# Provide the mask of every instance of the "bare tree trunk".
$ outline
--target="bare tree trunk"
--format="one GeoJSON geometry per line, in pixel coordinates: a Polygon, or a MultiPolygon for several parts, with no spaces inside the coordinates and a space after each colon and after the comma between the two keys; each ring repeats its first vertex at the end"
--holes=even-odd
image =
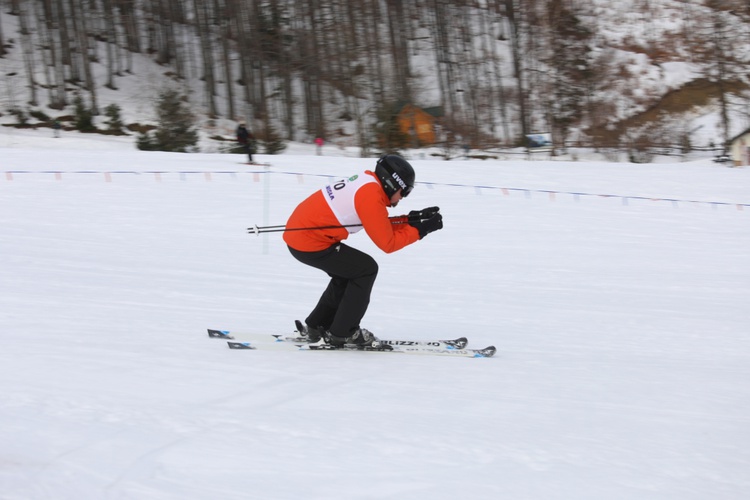
{"type": "Polygon", "coordinates": [[[19,10],[19,21],[21,40],[23,51],[24,64],[26,69],[30,95],[30,100],[27,102],[34,107],[38,105],[36,84],[34,72],[35,65],[34,52],[32,37],[29,27],[29,17],[27,9],[27,4],[21,4],[19,10]]]}
{"type": "Polygon", "coordinates": [[[717,83],[723,139],[724,144],[727,145],[731,134],[727,82],[731,78],[730,61],[732,59],[731,48],[732,43],[728,35],[729,29],[723,17],[724,13],[720,10],[718,5],[714,6],[713,2],[708,5],[714,8],[711,17],[711,24],[712,28],[711,32],[710,49],[712,60],[709,65],[712,78],[717,83]]]}
{"type": "MultiPolygon", "coordinates": [[[[157,21],[156,16],[157,16],[154,4],[160,0],[142,0],[140,6],[141,8],[140,13],[142,17],[140,22],[144,25],[145,33],[145,51],[148,55],[157,52],[160,44],[158,40],[158,34],[156,26],[157,21]]],[[[137,15],[135,11],[133,15],[137,15]]]]}
{"type": "Polygon", "coordinates": [[[196,24],[200,41],[202,59],[203,77],[205,84],[205,97],[209,115],[212,117],[218,116],[215,99],[216,89],[213,68],[213,53],[211,41],[211,32],[209,24],[209,18],[210,12],[208,3],[199,0],[194,0],[194,4],[196,16],[196,24]]]}
{"type": "Polygon", "coordinates": [[[253,49],[254,60],[258,64],[254,64],[252,69],[253,75],[253,91],[256,115],[263,121],[264,130],[269,130],[269,116],[266,89],[265,73],[266,63],[264,53],[264,42],[266,34],[263,32],[261,24],[262,13],[260,4],[257,1],[254,5],[254,10],[251,22],[252,29],[255,34],[252,41],[251,46],[253,49]]]}
{"type": "MultiPolygon", "coordinates": [[[[123,28],[125,32],[127,51],[135,53],[141,53],[141,48],[138,25],[134,9],[135,9],[135,0],[114,0],[119,10],[123,28]]],[[[128,70],[130,73],[130,66],[128,70]]]]}
{"type": "Polygon", "coordinates": [[[73,82],[80,82],[81,79],[80,62],[78,58],[75,54],[79,50],[75,42],[76,33],[70,33],[70,27],[68,23],[71,21],[69,9],[65,5],[65,0],[55,0],[56,6],[56,21],[59,27],[59,31],[60,55],[63,67],[68,66],[68,79],[73,82]]]}
{"type": "Polygon", "coordinates": [[[238,13],[236,17],[237,26],[238,48],[240,59],[240,69],[241,81],[244,87],[244,102],[245,104],[244,117],[239,120],[247,121],[250,126],[250,124],[255,114],[255,103],[252,92],[253,70],[253,56],[251,40],[256,34],[251,32],[251,2],[240,0],[238,6],[238,13]]]}
{"type": "Polygon", "coordinates": [[[492,73],[488,76],[488,80],[492,81],[496,80],[496,87],[497,99],[499,104],[500,120],[502,128],[502,137],[505,142],[511,138],[508,126],[509,119],[508,118],[507,101],[503,81],[503,74],[500,56],[498,53],[496,40],[501,40],[505,38],[503,26],[505,21],[499,16],[502,10],[501,5],[502,0],[496,0],[494,7],[497,16],[498,29],[501,31],[497,34],[493,31],[488,30],[492,67],[488,69],[492,73]]]}
{"type": "Polygon", "coordinates": [[[33,2],[34,6],[37,30],[39,37],[40,50],[43,63],[45,83],[44,87],[47,89],[47,99],[48,105],[52,106],[54,99],[53,91],[55,87],[51,70],[53,63],[47,49],[52,49],[52,42],[50,38],[47,22],[44,13],[44,2],[33,2]]]}
{"type": "Polygon", "coordinates": [[[529,133],[529,121],[526,91],[524,61],[521,44],[520,26],[521,22],[518,16],[518,8],[516,5],[517,0],[506,0],[506,12],[510,27],[510,32],[511,48],[513,60],[514,76],[516,80],[516,87],[519,112],[519,121],[521,125],[521,139],[524,139],[529,133]]]}
{"type": "Polygon", "coordinates": [[[86,18],[87,12],[83,11],[76,2],[78,0],[70,0],[69,4],[73,28],[78,42],[77,44],[79,48],[78,55],[84,74],[85,88],[89,91],[90,101],[90,109],[93,115],[98,115],[97,91],[91,67],[91,63],[89,54],[88,39],[86,24],[86,18]]]}
{"type": "Polygon", "coordinates": [[[441,98],[441,104],[449,121],[458,112],[457,95],[455,84],[457,80],[451,52],[451,46],[449,38],[449,27],[452,23],[448,11],[450,2],[446,0],[432,0],[434,17],[432,24],[436,62],[441,98]]]}
{"type": "Polygon", "coordinates": [[[224,67],[224,74],[227,97],[227,114],[230,118],[235,116],[234,87],[232,65],[230,49],[231,27],[229,20],[230,12],[236,12],[232,0],[218,0],[217,1],[216,11],[222,13],[219,17],[221,25],[222,43],[222,56],[224,67]],[[219,1],[222,1],[220,6],[219,1]]]}
{"type": "Polygon", "coordinates": [[[470,7],[463,7],[454,16],[459,20],[458,43],[464,56],[459,67],[464,90],[461,94],[463,99],[462,105],[462,116],[464,123],[464,144],[471,144],[473,148],[479,145],[480,129],[478,114],[479,107],[478,96],[480,83],[478,73],[478,68],[481,63],[476,51],[476,41],[482,35],[474,32],[474,27],[479,25],[479,22],[473,23],[470,7]]]}
{"type": "Polygon", "coordinates": [[[53,81],[50,85],[54,90],[49,106],[54,109],[61,109],[67,105],[67,98],[65,86],[65,73],[62,55],[61,33],[59,21],[61,14],[59,11],[59,3],[55,0],[44,0],[44,10],[45,24],[49,35],[47,45],[50,52],[50,58],[51,64],[54,69],[53,74],[53,81]]]}
{"type": "MultiPolygon", "coordinates": [[[[386,84],[385,81],[385,73],[381,57],[382,52],[381,43],[377,22],[369,22],[365,21],[363,28],[366,41],[367,65],[369,69],[370,80],[372,81],[372,100],[376,102],[381,102],[384,100],[386,84]]],[[[365,13],[364,18],[368,20],[377,19],[381,18],[380,4],[378,0],[364,0],[365,3],[363,7],[365,13]]]]}
{"type": "Polygon", "coordinates": [[[178,42],[177,30],[181,31],[186,21],[183,3],[175,0],[169,0],[169,15],[172,21],[168,23],[167,35],[175,63],[175,71],[178,77],[183,79],[187,77],[187,73],[185,61],[185,57],[182,44],[178,42]]]}
{"type": "Polygon", "coordinates": [[[323,121],[320,68],[323,64],[320,47],[317,16],[318,10],[318,0],[302,0],[303,10],[301,14],[299,45],[302,65],[301,67],[306,117],[306,133],[316,136],[323,134],[325,130],[323,121]]]}
{"type": "Polygon", "coordinates": [[[361,63],[355,65],[355,61],[368,58],[368,40],[365,35],[363,43],[359,35],[360,31],[367,23],[363,23],[363,19],[366,19],[366,8],[361,1],[359,6],[354,2],[346,2],[345,26],[349,29],[341,31],[344,38],[342,49],[353,48],[352,61],[346,65],[347,85],[350,89],[346,104],[355,122],[356,143],[360,148],[361,157],[369,156],[370,144],[365,118],[359,101],[368,94],[362,88],[364,81],[360,85],[360,79],[364,80],[364,69],[361,63]]]}
{"type": "Polygon", "coordinates": [[[4,57],[7,52],[5,49],[5,42],[3,34],[2,25],[2,12],[0,12],[0,58],[4,57]]]}
{"type": "Polygon", "coordinates": [[[404,22],[403,6],[401,0],[387,0],[388,25],[391,43],[391,52],[393,60],[393,66],[395,70],[395,86],[399,100],[410,102],[412,101],[409,82],[411,75],[409,64],[408,43],[406,37],[408,36],[406,26],[404,22]]]}
{"type": "Polygon", "coordinates": [[[279,0],[271,0],[272,15],[275,19],[279,19],[277,38],[277,47],[279,52],[277,72],[281,81],[281,93],[282,119],[284,126],[284,134],[287,140],[295,140],[295,111],[293,90],[295,62],[291,52],[289,40],[293,37],[293,32],[290,28],[289,21],[292,17],[294,12],[291,2],[282,0],[282,5],[279,5],[279,0]]]}
{"type": "Polygon", "coordinates": [[[117,44],[117,32],[114,20],[114,16],[112,0],[102,0],[103,15],[105,28],[107,71],[107,81],[105,86],[113,90],[117,90],[114,80],[115,70],[115,55],[117,44]]]}
{"type": "Polygon", "coordinates": [[[157,54],[157,63],[164,65],[168,65],[173,60],[174,50],[174,32],[172,28],[171,4],[170,0],[154,0],[152,4],[154,19],[155,41],[155,47],[157,54]]]}

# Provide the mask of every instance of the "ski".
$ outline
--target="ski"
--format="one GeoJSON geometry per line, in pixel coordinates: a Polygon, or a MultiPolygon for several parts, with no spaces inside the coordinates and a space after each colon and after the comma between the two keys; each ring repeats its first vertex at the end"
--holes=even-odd
{"type": "Polygon", "coordinates": [[[488,358],[494,356],[496,349],[493,345],[482,349],[473,349],[435,346],[431,345],[410,345],[406,346],[400,345],[381,345],[381,347],[368,347],[348,344],[343,346],[337,346],[321,343],[312,344],[307,342],[289,342],[285,341],[273,342],[239,342],[231,340],[227,342],[229,349],[292,351],[345,351],[378,352],[395,354],[430,355],[478,358],[488,358]]]}
{"type": "MultiPolygon", "coordinates": [[[[294,343],[309,343],[307,336],[288,336],[276,334],[271,334],[240,332],[233,332],[225,330],[208,329],[208,337],[221,339],[253,342],[294,343]]],[[[428,347],[450,349],[464,349],[468,342],[467,337],[461,337],[456,339],[448,340],[421,341],[419,340],[380,340],[381,344],[399,348],[414,347],[428,347]]]]}

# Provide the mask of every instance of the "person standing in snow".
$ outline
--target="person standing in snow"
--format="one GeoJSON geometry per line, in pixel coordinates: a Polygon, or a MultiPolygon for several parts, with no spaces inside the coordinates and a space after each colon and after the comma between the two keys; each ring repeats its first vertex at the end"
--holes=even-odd
{"type": "Polygon", "coordinates": [[[341,243],[351,234],[363,229],[375,244],[386,253],[394,252],[423,238],[428,234],[443,228],[442,216],[437,206],[410,212],[408,216],[389,218],[387,209],[398,205],[399,201],[409,195],[414,186],[415,173],[411,165],[399,155],[382,156],[377,162],[374,172],[368,170],[318,190],[298,205],[287,221],[284,239],[293,257],[299,261],[327,273],[331,278],[318,303],[306,319],[302,334],[306,334],[311,342],[323,340],[335,345],[352,344],[378,346],[378,339],[369,331],[360,327],[360,322],[367,310],[371,293],[378,271],[378,265],[370,255],[341,243]]]}
{"type": "Polygon", "coordinates": [[[243,147],[248,156],[248,163],[253,165],[253,150],[254,136],[247,129],[245,123],[240,123],[237,129],[236,134],[237,140],[239,144],[243,147]]]}

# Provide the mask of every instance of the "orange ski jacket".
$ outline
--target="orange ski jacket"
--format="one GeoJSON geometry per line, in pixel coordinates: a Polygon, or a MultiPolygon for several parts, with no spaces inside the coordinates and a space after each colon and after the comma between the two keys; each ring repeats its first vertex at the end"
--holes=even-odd
{"type": "MultiPolygon", "coordinates": [[[[283,238],[287,245],[296,250],[304,252],[322,251],[339,242],[348,238],[349,234],[364,229],[372,241],[384,252],[391,253],[419,240],[419,231],[406,222],[406,216],[394,220],[389,219],[387,209],[390,205],[390,201],[374,173],[369,170],[360,175],[373,177],[360,179],[355,189],[337,191],[337,186],[345,186],[344,181],[327,186],[311,195],[299,204],[288,219],[283,238]],[[335,203],[351,206],[353,202],[353,212],[343,222],[334,212],[332,206],[335,195],[340,197],[335,203]],[[310,230],[288,230],[296,228],[330,226],[354,223],[360,223],[361,227],[322,229],[310,230]]],[[[355,181],[359,176],[353,176],[349,181],[355,181]]]]}

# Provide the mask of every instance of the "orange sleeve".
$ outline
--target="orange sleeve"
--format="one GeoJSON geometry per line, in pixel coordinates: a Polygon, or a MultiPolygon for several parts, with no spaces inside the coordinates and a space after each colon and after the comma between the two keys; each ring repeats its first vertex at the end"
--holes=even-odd
{"type": "Polygon", "coordinates": [[[392,253],[419,240],[419,233],[417,229],[407,224],[389,220],[387,208],[390,204],[390,200],[378,183],[371,183],[363,186],[359,189],[355,197],[355,208],[365,230],[372,241],[382,250],[387,253],[392,253]]]}

